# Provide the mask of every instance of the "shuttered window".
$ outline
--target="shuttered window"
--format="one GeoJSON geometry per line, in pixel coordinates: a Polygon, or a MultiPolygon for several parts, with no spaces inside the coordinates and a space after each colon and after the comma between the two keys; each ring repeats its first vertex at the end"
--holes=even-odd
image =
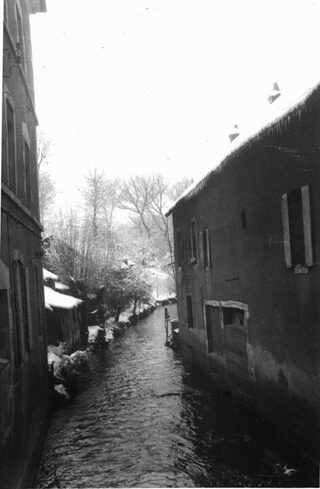
{"type": "Polygon", "coordinates": [[[32,347],[33,342],[30,315],[29,277],[28,270],[20,260],[15,261],[16,281],[16,288],[15,292],[16,302],[16,321],[17,343],[17,347],[18,361],[22,361],[24,353],[29,352],[32,347]]]}
{"type": "Polygon", "coordinates": [[[191,222],[191,233],[190,237],[191,257],[191,263],[196,264],[197,262],[197,237],[196,222],[197,221],[193,220],[191,222]]]}
{"type": "Polygon", "coordinates": [[[304,186],[282,195],[282,212],[283,234],[285,262],[288,268],[295,267],[298,265],[305,266],[313,265],[312,233],[311,218],[310,193],[309,186],[304,186]]]}
{"type": "Polygon", "coordinates": [[[183,244],[183,240],[182,242],[183,237],[182,233],[180,229],[177,229],[176,234],[176,249],[177,263],[178,267],[182,267],[183,263],[184,253],[183,244]]]}
{"type": "Polygon", "coordinates": [[[207,268],[211,268],[211,252],[210,237],[210,233],[208,228],[205,228],[202,233],[203,249],[204,267],[207,268]]]}
{"type": "Polygon", "coordinates": [[[15,142],[15,128],[14,111],[11,105],[7,99],[6,105],[7,141],[7,156],[9,175],[9,186],[12,191],[16,192],[16,158],[15,151],[16,153],[15,142]]]}
{"type": "Polygon", "coordinates": [[[29,209],[31,205],[31,181],[30,160],[30,151],[29,146],[25,140],[24,143],[24,159],[25,179],[25,190],[26,204],[29,209]]]}
{"type": "Polygon", "coordinates": [[[188,328],[193,328],[193,314],[192,301],[192,297],[191,295],[187,295],[186,297],[187,301],[187,320],[188,328]]]}

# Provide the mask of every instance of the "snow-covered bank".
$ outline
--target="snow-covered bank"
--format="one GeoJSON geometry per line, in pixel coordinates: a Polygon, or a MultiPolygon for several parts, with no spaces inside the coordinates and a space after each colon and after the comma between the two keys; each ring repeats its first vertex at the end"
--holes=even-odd
{"type": "Polygon", "coordinates": [[[50,389],[50,407],[53,409],[62,403],[70,400],[78,391],[84,376],[87,375],[90,370],[89,360],[91,353],[90,349],[76,351],[70,355],[65,354],[65,345],[61,342],[58,346],[48,345],[48,352],[49,381],[50,389]]]}

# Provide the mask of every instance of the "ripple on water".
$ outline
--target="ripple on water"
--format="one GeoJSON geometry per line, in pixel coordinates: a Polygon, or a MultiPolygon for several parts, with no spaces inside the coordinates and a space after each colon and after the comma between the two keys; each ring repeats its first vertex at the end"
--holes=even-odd
{"type": "MultiPolygon", "coordinates": [[[[39,473],[38,488],[61,487],[95,488],[112,487],[185,487],[250,486],[297,487],[314,485],[316,478],[315,472],[291,447],[277,440],[275,434],[257,420],[231,396],[224,396],[218,388],[209,383],[184,363],[179,355],[164,346],[163,310],[159,309],[148,318],[126,331],[125,335],[114,340],[108,350],[99,353],[92,359],[95,365],[95,374],[90,378],[84,391],[80,393],[73,403],[57,412],[51,423],[39,473]],[[286,464],[299,470],[291,479],[284,476],[281,468],[286,464]]],[[[171,316],[175,315],[174,306],[170,306],[171,316]]]]}

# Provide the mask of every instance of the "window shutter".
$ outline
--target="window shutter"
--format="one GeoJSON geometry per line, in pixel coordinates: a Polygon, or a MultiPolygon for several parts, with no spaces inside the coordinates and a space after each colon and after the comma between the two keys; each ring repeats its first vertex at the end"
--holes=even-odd
{"type": "Polygon", "coordinates": [[[285,261],[287,268],[291,268],[292,266],[291,250],[290,239],[289,217],[288,212],[288,203],[287,194],[283,194],[282,196],[282,200],[281,204],[282,212],[283,235],[284,249],[285,261]]]}
{"type": "Polygon", "coordinates": [[[209,229],[206,229],[206,239],[207,257],[207,264],[208,268],[211,268],[211,250],[209,229]]]}
{"type": "Polygon", "coordinates": [[[29,286],[30,284],[29,275],[29,271],[27,267],[26,266],[25,270],[26,294],[27,304],[28,328],[29,340],[29,346],[31,350],[33,347],[33,339],[32,322],[30,304],[31,303],[30,298],[30,290],[29,286]]]}
{"type": "Polygon", "coordinates": [[[309,266],[313,265],[313,255],[312,244],[311,221],[310,195],[309,187],[308,185],[301,187],[302,204],[303,220],[304,243],[305,253],[305,266],[309,266]]]}
{"type": "Polygon", "coordinates": [[[199,236],[199,245],[200,257],[200,261],[201,265],[205,265],[205,251],[203,245],[203,233],[204,232],[200,231],[199,236]]]}

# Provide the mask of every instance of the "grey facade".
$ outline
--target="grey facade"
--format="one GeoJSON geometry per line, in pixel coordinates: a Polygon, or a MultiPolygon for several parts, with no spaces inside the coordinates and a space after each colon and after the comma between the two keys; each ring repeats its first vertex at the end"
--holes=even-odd
{"type": "Polygon", "coordinates": [[[320,247],[320,89],[318,85],[279,118],[242,143],[227,155],[217,168],[180,198],[169,212],[172,216],[175,234],[175,253],[180,339],[184,353],[208,373],[248,400],[312,454],[317,454],[319,446],[320,381],[320,271],[319,267],[320,247]]]}
{"type": "Polygon", "coordinates": [[[41,226],[39,220],[36,135],[37,118],[35,114],[29,14],[45,11],[45,2],[40,0],[4,0],[3,32],[2,153],[1,176],[1,243],[0,266],[0,482],[1,488],[25,487],[31,484],[39,448],[46,428],[48,387],[45,319],[42,280],[41,245],[41,226]]]}

